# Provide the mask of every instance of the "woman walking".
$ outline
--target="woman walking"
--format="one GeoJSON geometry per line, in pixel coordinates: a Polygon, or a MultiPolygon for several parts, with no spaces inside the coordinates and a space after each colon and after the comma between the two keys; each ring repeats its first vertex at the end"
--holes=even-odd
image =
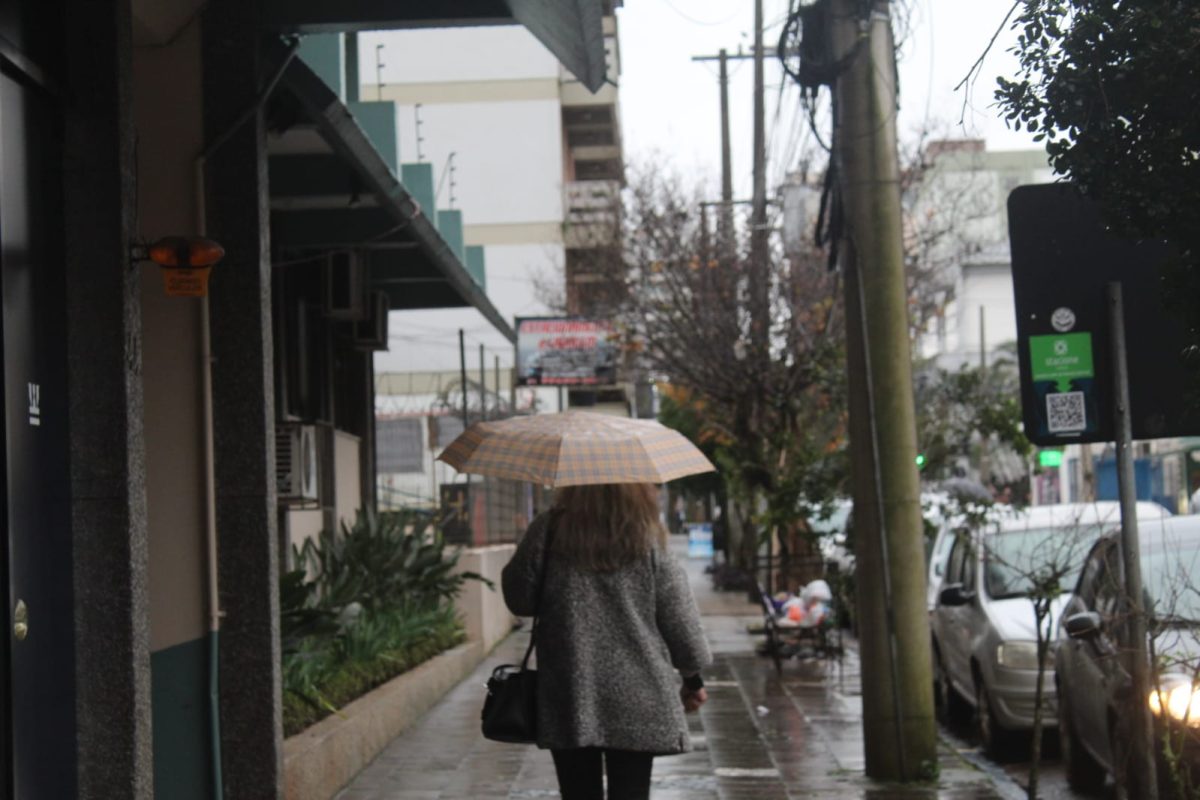
{"type": "Polygon", "coordinates": [[[656,485],[650,484],[598,484],[560,488],[552,510],[533,521],[502,576],[503,597],[513,614],[538,617],[538,747],[551,749],[563,800],[603,800],[603,774],[607,772],[609,800],[637,800],[648,797],[653,757],[691,750],[685,711],[695,711],[707,698],[699,671],[712,661],[685,573],[666,549],[666,532],[659,520],[656,485]],[[545,558],[544,587],[540,582],[545,558]]]}

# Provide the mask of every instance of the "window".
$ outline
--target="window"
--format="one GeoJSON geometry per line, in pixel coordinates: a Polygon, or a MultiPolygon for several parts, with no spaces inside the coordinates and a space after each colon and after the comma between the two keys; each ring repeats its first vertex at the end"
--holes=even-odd
{"type": "Polygon", "coordinates": [[[957,583],[961,581],[961,572],[964,555],[966,548],[966,542],[965,538],[956,534],[955,539],[948,561],[944,577],[944,583],[947,584],[957,583]]]}
{"type": "Polygon", "coordinates": [[[1093,605],[1095,597],[1098,575],[1103,566],[1103,562],[1101,554],[1102,550],[1097,550],[1092,553],[1085,566],[1078,585],[1077,594],[1085,607],[1090,609],[1093,605]]]}

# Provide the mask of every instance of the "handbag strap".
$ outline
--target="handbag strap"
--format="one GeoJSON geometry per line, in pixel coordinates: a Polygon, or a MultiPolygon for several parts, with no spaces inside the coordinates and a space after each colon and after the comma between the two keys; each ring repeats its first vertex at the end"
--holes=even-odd
{"type": "Polygon", "coordinates": [[[558,512],[553,510],[547,524],[548,526],[542,553],[542,557],[539,569],[539,579],[535,607],[535,611],[531,628],[529,644],[521,663],[521,670],[528,669],[528,662],[536,644],[536,637],[541,604],[545,583],[546,565],[549,558],[551,545],[555,529],[555,524],[558,512]]]}

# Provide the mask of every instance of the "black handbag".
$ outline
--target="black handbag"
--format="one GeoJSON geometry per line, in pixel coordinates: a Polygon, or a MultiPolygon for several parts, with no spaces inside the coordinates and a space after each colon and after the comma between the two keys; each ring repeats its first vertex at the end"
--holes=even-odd
{"type": "Polygon", "coordinates": [[[528,744],[536,743],[537,733],[537,671],[528,667],[528,663],[535,646],[538,623],[537,611],[540,604],[553,529],[548,532],[543,551],[539,578],[538,597],[530,635],[530,642],[520,665],[506,664],[496,667],[487,683],[487,693],[481,715],[483,737],[487,739],[509,743],[528,744]]]}

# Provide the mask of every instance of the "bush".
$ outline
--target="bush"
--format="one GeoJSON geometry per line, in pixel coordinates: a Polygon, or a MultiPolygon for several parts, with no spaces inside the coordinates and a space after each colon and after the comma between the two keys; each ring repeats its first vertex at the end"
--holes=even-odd
{"type": "Polygon", "coordinates": [[[411,609],[371,613],[366,612],[343,633],[322,647],[319,642],[310,642],[318,646],[285,656],[283,662],[283,719],[285,736],[290,736],[303,730],[369,691],[463,641],[465,635],[453,607],[448,604],[433,610],[415,612],[411,609]]]}
{"type": "Polygon", "coordinates": [[[315,576],[316,590],[325,606],[340,609],[355,601],[370,610],[414,604],[427,608],[456,597],[465,579],[485,580],[475,573],[453,573],[459,559],[457,550],[448,553],[442,533],[429,517],[411,512],[399,511],[376,515],[360,511],[353,526],[341,525],[341,532],[325,531],[296,551],[296,564],[315,576]]]}
{"type": "Polygon", "coordinates": [[[454,573],[459,552],[447,550],[443,537],[429,518],[404,511],[380,515],[360,513],[353,526],[342,525],[340,533],[326,531],[293,551],[297,568],[281,577],[280,592],[284,723],[285,735],[296,733],[368,691],[462,641],[465,637],[452,602],[466,579],[486,580],[473,573],[454,573]]]}

